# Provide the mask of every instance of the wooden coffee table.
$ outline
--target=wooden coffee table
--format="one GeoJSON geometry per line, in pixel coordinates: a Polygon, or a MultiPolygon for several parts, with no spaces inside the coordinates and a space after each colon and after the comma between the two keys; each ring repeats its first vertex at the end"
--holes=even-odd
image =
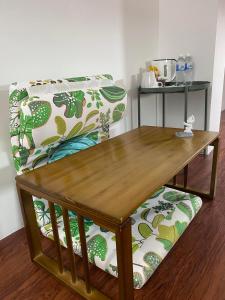
{"type": "Polygon", "coordinates": [[[93,147],[27,173],[16,177],[18,192],[20,199],[30,249],[31,259],[52,274],[62,282],[87,299],[108,299],[105,295],[91,286],[89,272],[86,242],[84,228],[84,217],[90,218],[97,224],[115,233],[116,237],[117,256],[120,299],[133,300],[132,242],[131,237],[131,221],[129,217],[145,200],[159,188],[164,185],[184,168],[185,179],[183,186],[178,186],[174,180],[175,188],[212,199],[215,191],[216,171],[219,138],[218,133],[199,131],[194,131],[194,136],[190,138],[176,138],[175,133],[178,129],[152,127],[144,126],[104,142],[93,147]],[[187,187],[187,165],[208,145],[214,146],[213,163],[209,193],[203,193],[199,191],[194,191],[187,187]],[[57,253],[57,261],[50,258],[41,251],[40,232],[37,225],[32,199],[32,195],[47,199],[49,203],[51,219],[57,253]],[[84,280],[78,278],[69,227],[68,210],[72,210],[77,213],[81,243],[82,259],[84,270],[84,280]],[[68,246],[68,252],[71,263],[71,272],[64,270],[54,207],[55,202],[63,207],[63,215],[65,230],[68,246]]]}

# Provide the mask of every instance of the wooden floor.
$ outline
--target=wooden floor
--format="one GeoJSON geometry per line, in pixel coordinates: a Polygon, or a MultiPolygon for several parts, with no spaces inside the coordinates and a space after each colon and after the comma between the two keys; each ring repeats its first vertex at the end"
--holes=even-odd
{"type": "MultiPolygon", "coordinates": [[[[149,281],[141,290],[135,291],[135,300],[147,299],[162,300],[170,299],[175,300],[177,299],[182,300],[191,299],[200,300],[204,299],[209,300],[225,300],[225,162],[225,113],[223,113],[221,127],[221,138],[217,188],[216,197],[214,201],[204,203],[202,208],[187,230],[169,254],[149,281]]],[[[0,241],[0,300],[5,299],[14,299],[18,300],[37,299],[79,300],[83,299],[68,289],[64,287],[44,271],[40,269],[30,262],[25,234],[23,229],[0,241]]],[[[190,185],[194,187],[200,187],[204,190],[209,182],[209,178],[211,163],[211,156],[207,158],[199,157],[191,164],[190,169],[191,176],[190,185]]],[[[118,293],[117,280],[92,265],[92,283],[103,292],[114,299],[118,299],[118,293]]],[[[45,242],[46,249],[51,250],[48,242],[45,242]]]]}

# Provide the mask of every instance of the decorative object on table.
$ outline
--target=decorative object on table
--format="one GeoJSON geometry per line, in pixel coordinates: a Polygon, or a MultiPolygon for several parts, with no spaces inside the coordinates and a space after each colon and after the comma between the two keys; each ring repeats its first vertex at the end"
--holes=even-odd
{"type": "Polygon", "coordinates": [[[179,137],[192,137],[193,135],[192,128],[193,130],[193,125],[195,121],[195,119],[194,115],[191,115],[187,120],[187,122],[184,122],[185,128],[185,129],[182,133],[181,131],[177,132],[176,131],[176,136],[179,137]]]}
{"type": "Polygon", "coordinates": [[[162,82],[158,82],[156,79],[154,68],[151,65],[149,68],[149,71],[145,72],[142,74],[142,78],[141,87],[144,88],[155,88],[160,87],[162,86],[162,82]]]}
{"type": "Polygon", "coordinates": [[[195,119],[194,115],[191,115],[187,120],[187,122],[184,122],[185,128],[184,132],[194,134],[192,133],[193,125],[195,123],[195,119]]]}
{"type": "Polygon", "coordinates": [[[157,80],[160,81],[171,82],[175,79],[176,73],[176,59],[171,58],[169,59],[157,59],[152,61],[152,64],[157,71],[158,73],[157,80]]]}

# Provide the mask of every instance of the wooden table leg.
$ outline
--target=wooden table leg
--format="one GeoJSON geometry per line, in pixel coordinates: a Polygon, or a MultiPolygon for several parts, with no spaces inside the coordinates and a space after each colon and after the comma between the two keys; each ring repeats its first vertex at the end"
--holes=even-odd
{"type": "Polygon", "coordinates": [[[187,166],[185,167],[184,172],[184,185],[182,186],[180,185],[168,184],[164,185],[171,188],[174,188],[178,190],[183,191],[187,193],[191,193],[204,198],[211,200],[213,200],[213,199],[215,195],[216,180],[217,174],[217,164],[218,158],[219,142],[219,138],[218,138],[209,146],[213,146],[214,147],[213,156],[212,168],[211,175],[210,189],[209,192],[203,192],[187,187],[187,180],[188,170],[187,166]]]}
{"type": "Polygon", "coordinates": [[[176,186],[177,182],[177,178],[176,174],[173,178],[173,185],[176,186]]]}
{"type": "Polygon", "coordinates": [[[216,178],[217,176],[217,164],[218,158],[219,142],[219,138],[218,138],[213,142],[212,146],[214,146],[213,155],[212,169],[211,174],[210,191],[210,198],[213,199],[215,195],[216,178]]]}
{"type": "Polygon", "coordinates": [[[42,253],[41,243],[40,238],[40,234],[37,223],[34,207],[33,202],[32,195],[30,194],[26,191],[22,189],[17,185],[17,189],[21,207],[23,218],[24,223],[26,231],[28,243],[30,251],[31,260],[33,261],[36,257],[42,253]]]}
{"type": "Polygon", "coordinates": [[[188,180],[188,165],[186,165],[184,169],[184,188],[188,187],[187,186],[188,180]]]}
{"type": "Polygon", "coordinates": [[[132,252],[132,246],[131,225],[131,221],[129,218],[128,220],[116,233],[116,238],[117,258],[118,270],[119,290],[120,300],[130,300],[134,299],[133,290],[133,275],[132,252]]]}

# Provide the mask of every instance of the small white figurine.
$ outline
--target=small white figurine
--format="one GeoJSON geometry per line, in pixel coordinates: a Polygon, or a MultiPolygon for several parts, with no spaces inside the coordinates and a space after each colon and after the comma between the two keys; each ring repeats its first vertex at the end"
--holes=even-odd
{"type": "Polygon", "coordinates": [[[192,115],[187,119],[187,123],[185,122],[184,121],[185,128],[184,132],[189,134],[193,134],[192,132],[194,122],[195,124],[195,119],[194,115],[192,115]]]}
{"type": "Polygon", "coordinates": [[[185,138],[192,137],[193,135],[192,128],[193,130],[193,125],[195,121],[195,119],[194,115],[191,115],[187,120],[187,122],[184,122],[185,128],[185,130],[183,131],[176,132],[176,136],[179,138],[185,138]]]}

